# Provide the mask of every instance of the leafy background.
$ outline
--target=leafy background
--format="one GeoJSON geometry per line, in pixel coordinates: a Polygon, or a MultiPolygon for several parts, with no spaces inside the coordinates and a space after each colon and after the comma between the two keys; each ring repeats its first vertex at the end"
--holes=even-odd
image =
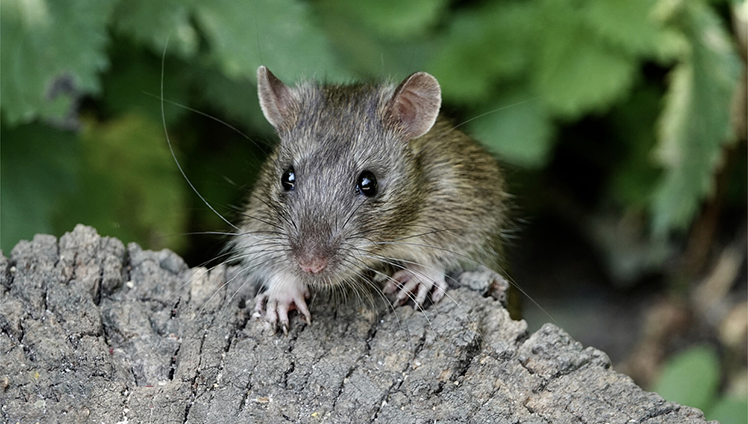
{"type": "Polygon", "coordinates": [[[743,0],[537,0],[515,1],[380,0],[249,0],[245,1],[147,0],[2,0],[1,68],[0,242],[6,255],[19,240],[44,232],[60,235],[80,222],[95,226],[100,233],[139,243],[151,249],[172,248],[194,265],[218,255],[224,239],[199,233],[228,230],[228,226],[193,193],[173,160],[166,141],[165,128],[188,178],[213,207],[229,219],[243,200],[273,136],[257,105],[254,74],[262,63],[289,84],[305,77],[337,82],[371,78],[401,78],[419,69],[436,75],[443,87],[444,112],[492,150],[506,166],[515,200],[517,230],[510,249],[516,283],[529,295],[524,314],[533,327],[552,319],[581,341],[608,351],[618,368],[669,399],[697,406],[723,422],[746,422],[746,185],[745,32],[748,8],[743,0]]]}

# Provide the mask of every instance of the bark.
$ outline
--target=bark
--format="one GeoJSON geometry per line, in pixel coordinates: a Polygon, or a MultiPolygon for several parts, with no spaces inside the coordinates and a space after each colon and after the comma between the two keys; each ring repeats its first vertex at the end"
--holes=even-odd
{"type": "Polygon", "coordinates": [[[134,243],[126,247],[117,239],[101,237],[90,227],[80,226],[59,239],[44,234],[17,245],[8,258],[0,254],[0,421],[10,423],[150,422],[159,423],[285,422],[318,423],[368,422],[401,423],[433,422],[498,423],[704,423],[700,410],[664,401],[659,395],[641,390],[629,378],[612,370],[606,353],[580,344],[559,328],[549,324],[529,335],[524,321],[513,321],[498,301],[465,287],[450,290],[447,298],[423,311],[407,306],[391,309],[378,296],[356,300],[316,294],[311,303],[313,322],[309,327],[294,315],[289,335],[275,334],[262,322],[250,318],[253,306],[251,285],[234,268],[191,269],[172,251],[146,252],[134,243]]]}

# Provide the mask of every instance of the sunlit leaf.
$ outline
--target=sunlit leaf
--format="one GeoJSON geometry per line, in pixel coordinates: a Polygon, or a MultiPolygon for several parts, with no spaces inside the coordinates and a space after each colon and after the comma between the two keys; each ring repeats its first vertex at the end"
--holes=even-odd
{"type": "Polygon", "coordinates": [[[632,85],[637,67],[628,55],[601,40],[580,14],[566,1],[549,0],[543,2],[543,12],[541,21],[537,25],[541,39],[535,68],[534,81],[537,92],[552,112],[567,118],[575,118],[583,113],[603,109],[626,93],[632,85]]]}
{"type": "Polygon", "coordinates": [[[302,76],[316,76],[322,79],[327,75],[332,76],[344,75],[343,71],[338,67],[327,40],[312,18],[308,3],[295,0],[250,0],[246,1],[216,0],[208,2],[201,2],[195,6],[196,18],[204,32],[210,47],[212,56],[227,75],[233,78],[254,78],[258,66],[266,65],[279,77],[288,81],[296,81],[302,76]]]}
{"type": "Polygon", "coordinates": [[[660,235],[673,228],[684,228],[690,223],[702,199],[712,192],[713,174],[719,165],[722,154],[722,146],[734,138],[730,122],[731,100],[736,88],[739,64],[728,39],[712,10],[697,2],[683,3],[685,9],[674,18],[690,43],[690,52],[671,73],[665,108],[659,120],[659,142],[655,156],[667,171],[658,185],[652,205],[654,232],[660,235]]]}
{"type": "Polygon", "coordinates": [[[537,18],[537,8],[533,3],[519,4],[492,3],[477,9],[471,9],[458,14],[454,17],[443,42],[443,47],[436,52],[429,68],[442,84],[445,99],[464,103],[480,101],[488,98],[492,92],[491,87],[498,82],[515,76],[526,71],[534,48],[534,22],[537,18]]]}
{"type": "Polygon", "coordinates": [[[161,0],[157,1],[141,0],[127,0],[118,2],[113,14],[113,19],[117,29],[132,36],[138,41],[149,45],[157,52],[162,52],[167,46],[167,40],[169,50],[178,52],[183,56],[190,56],[197,51],[198,35],[190,21],[190,7],[193,2],[192,0],[161,0]]]}
{"type": "Polygon", "coordinates": [[[641,55],[649,57],[671,57],[677,51],[679,46],[673,33],[653,18],[653,10],[656,0],[588,0],[585,4],[583,13],[586,22],[597,35],[604,38],[617,47],[633,55],[641,55]]]}
{"type": "Polygon", "coordinates": [[[5,125],[11,125],[29,121],[40,115],[46,118],[61,121],[69,114],[73,100],[83,94],[97,93],[99,89],[98,74],[107,67],[108,61],[105,49],[108,38],[106,25],[114,2],[110,0],[87,1],[83,0],[50,1],[44,0],[3,0],[0,20],[2,51],[0,62],[2,76],[0,88],[3,96],[2,108],[5,114],[5,125]]]}

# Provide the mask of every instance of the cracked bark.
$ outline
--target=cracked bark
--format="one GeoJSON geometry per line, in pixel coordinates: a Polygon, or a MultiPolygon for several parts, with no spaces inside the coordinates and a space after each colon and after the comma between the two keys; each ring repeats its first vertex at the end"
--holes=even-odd
{"type": "Polygon", "coordinates": [[[148,252],[133,244],[126,247],[116,239],[99,237],[92,228],[80,226],[59,239],[42,235],[18,244],[9,257],[0,256],[0,416],[4,422],[122,422],[196,423],[211,422],[438,422],[558,423],[571,422],[704,423],[701,411],[664,401],[659,395],[641,390],[629,378],[613,371],[605,354],[593,348],[584,348],[553,324],[528,335],[524,321],[512,321],[499,302],[463,287],[450,290],[450,297],[422,312],[405,305],[395,310],[358,303],[338,304],[318,295],[311,304],[314,322],[308,327],[295,316],[289,336],[273,335],[262,322],[252,320],[252,289],[231,268],[219,267],[210,272],[189,269],[178,256],[168,251],[148,252]]]}

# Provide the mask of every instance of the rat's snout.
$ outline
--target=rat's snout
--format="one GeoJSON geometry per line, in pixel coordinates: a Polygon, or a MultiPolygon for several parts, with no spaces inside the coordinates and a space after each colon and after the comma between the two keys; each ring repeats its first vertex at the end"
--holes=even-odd
{"type": "Polygon", "coordinates": [[[292,250],[294,258],[299,267],[304,273],[311,274],[319,274],[330,268],[331,261],[335,254],[336,249],[328,243],[301,242],[301,244],[293,247],[292,250]]]}
{"type": "Polygon", "coordinates": [[[302,270],[308,273],[317,274],[323,271],[326,267],[328,263],[327,257],[312,254],[310,255],[304,255],[298,259],[298,263],[302,270]]]}
{"type": "Polygon", "coordinates": [[[333,232],[331,226],[323,220],[298,219],[298,233],[290,235],[290,251],[292,260],[298,265],[297,270],[308,277],[316,279],[316,276],[329,273],[338,263],[337,257],[340,247],[340,240],[333,232]]]}

